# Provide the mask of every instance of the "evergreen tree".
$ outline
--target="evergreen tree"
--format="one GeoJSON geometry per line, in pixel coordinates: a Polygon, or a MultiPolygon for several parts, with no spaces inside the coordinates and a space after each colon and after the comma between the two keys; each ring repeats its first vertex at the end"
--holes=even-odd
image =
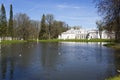
{"type": "Polygon", "coordinates": [[[7,35],[7,26],[6,13],[4,5],[2,3],[1,7],[0,16],[0,36],[2,37],[6,37],[7,35]]]}
{"type": "Polygon", "coordinates": [[[41,25],[39,35],[39,40],[42,39],[48,39],[47,29],[46,24],[46,20],[45,22],[46,19],[44,13],[41,20],[41,25]]]}
{"type": "Polygon", "coordinates": [[[12,4],[10,6],[10,16],[9,21],[8,34],[11,38],[12,37],[13,40],[13,15],[12,4]]]}

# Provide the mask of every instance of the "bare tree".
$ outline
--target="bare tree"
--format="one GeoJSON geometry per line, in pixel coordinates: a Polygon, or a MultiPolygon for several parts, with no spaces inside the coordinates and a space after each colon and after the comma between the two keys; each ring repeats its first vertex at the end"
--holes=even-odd
{"type": "Polygon", "coordinates": [[[40,24],[39,21],[33,20],[30,21],[31,25],[30,28],[31,26],[30,31],[30,35],[31,39],[38,39],[38,36],[40,28],[39,29],[40,24]]]}
{"type": "Polygon", "coordinates": [[[111,25],[114,26],[115,32],[115,38],[116,42],[120,42],[120,0],[95,0],[97,1],[97,5],[98,11],[102,16],[103,14],[104,20],[106,23],[106,24],[113,23],[111,22],[115,23],[111,25]]]}
{"type": "Polygon", "coordinates": [[[18,13],[20,14],[16,14],[14,18],[14,20],[16,23],[15,27],[16,26],[17,33],[17,37],[19,37],[19,38],[24,40],[28,40],[29,38],[30,32],[29,34],[30,22],[29,18],[26,14],[18,13]]]}
{"type": "Polygon", "coordinates": [[[52,14],[48,14],[46,15],[46,19],[48,26],[49,39],[51,39],[51,29],[53,28],[51,28],[53,24],[54,20],[54,16],[52,14]]]}
{"type": "Polygon", "coordinates": [[[60,21],[56,21],[56,19],[53,23],[53,25],[51,30],[52,34],[51,32],[51,38],[57,38],[59,34],[60,34],[65,31],[68,30],[68,25],[64,22],[60,21]]]}
{"type": "Polygon", "coordinates": [[[98,32],[101,40],[102,36],[102,32],[104,29],[104,21],[103,23],[100,19],[100,21],[96,21],[96,24],[99,32],[98,32]]]}

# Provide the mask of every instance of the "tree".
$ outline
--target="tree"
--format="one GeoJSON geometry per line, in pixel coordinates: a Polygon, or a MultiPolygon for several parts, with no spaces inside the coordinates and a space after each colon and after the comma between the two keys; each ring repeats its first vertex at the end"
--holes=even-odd
{"type": "Polygon", "coordinates": [[[34,39],[38,39],[39,37],[39,32],[40,30],[39,25],[40,27],[40,22],[35,20],[30,20],[31,26],[30,30],[31,28],[30,33],[33,33],[29,35],[32,36],[29,38],[34,39]]]}
{"type": "Polygon", "coordinates": [[[100,20],[101,21],[97,21],[96,24],[99,32],[100,40],[102,37],[102,32],[104,29],[104,23],[100,20]]]}
{"type": "Polygon", "coordinates": [[[51,34],[51,38],[58,38],[58,35],[67,30],[68,30],[68,25],[64,22],[60,21],[56,21],[56,19],[53,23],[51,31],[52,33],[51,34]]]}
{"type": "Polygon", "coordinates": [[[53,24],[54,20],[54,16],[52,14],[48,14],[46,15],[46,19],[48,26],[49,39],[51,39],[51,29],[53,28],[51,28],[53,24]]]}
{"type": "Polygon", "coordinates": [[[13,15],[12,4],[10,6],[10,16],[9,20],[8,33],[10,34],[7,34],[11,37],[12,37],[13,40],[13,15]]]}
{"type": "Polygon", "coordinates": [[[16,14],[14,18],[15,23],[14,26],[16,29],[17,38],[25,40],[28,40],[30,36],[30,34],[31,34],[29,30],[30,30],[30,21],[29,17],[25,14],[21,13],[17,14],[16,14]]]}
{"type": "Polygon", "coordinates": [[[112,23],[113,22],[112,26],[114,26],[115,32],[115,38],[116,42],[120,42],[120,0],[97,0],[97,4],[98,12],[102,15],[104,16],[104,20],[106,23],[107,24],[112,23]]]}
{"type": "Polygon", "coordinates": [[[58,35],[62,33],[62,32],[67,30],[68,26],[65,22],[54,20],[54,16],[51,14],[47,14],[45,17],[44,13],[41,20],[41,25],[39,35],[39,39],[51,39],[58,38],[58,35]]]}
{"type": "Polygon", "coordinates": [[[4,5],[2,3],[0,13],[0,36],[4,38],[5,37],[7,36],[7,26],[6,13],[4,5]]]}
{"type": "Polygon", "coordinates": [[[39,35],[39,40],[42,39],[48,39],[48,35],[47,32],[48,34],[47,30],[48,32],[46,24],[46,18],[44,14],[43,15],[41,21],[41,25],[39,35]]]}

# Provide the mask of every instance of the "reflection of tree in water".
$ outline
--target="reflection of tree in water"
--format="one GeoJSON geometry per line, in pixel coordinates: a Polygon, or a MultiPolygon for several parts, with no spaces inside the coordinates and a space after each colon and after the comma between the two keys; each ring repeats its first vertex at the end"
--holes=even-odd
{"type": "Polygon", "coordinates": [[[115,61],[116,71],[119,70],[120,70],[120,50],[115,50],[114,57],[115,55],[115,61]]]}
{"type": "Polygon", "coordinates": [[[41,48],[41,60],[42,66],[46,67],[46,68],[55,66],[57,60],[56,60],[58,56],[58,43],[42,43],[40,44],[41,48]]]}
{"type": "Polygon", "coordinates": [[[0,63],[1,67],[1,71],[0,69],[2,76],[1,74],[3,80],[4,79],[6,78],[7,65],[7,53],[5,47],[6,46],[1,45],[1,65],[0,63]]]}
{"type": "Polygon", "coordinates": [[[103,59],[103,54],[102,43],[100,41],[100,44],[96,43],[95,51],[96,49],[95,53],[96,52],[95,56],[96,54],[96,59],[99,64],[102,63],[103,59]]]}
{"type": "Polygon", "coordinates": [[[14,65],[15,67],[14,62],[16,60],[12,59],[14,60],[11,60],[10,65],[11,65],[10,72],[10,80],[14,79],[13,78],[14,72],[14,65]]]}
{"type": "Polygon", "coordinates": [[[14,58],[10,57],[13,56],[13,51],[12,53],[13,49],[12,51],[13,47],[8,45],[9,46],[3,45],[1,45],[1,63],[0,61],[1,69],[0,67],[1,75],[1,79],[4,79],[2,80],[10,78],[9,79],[9,80],[13,80],[14,70],[14,60],[15,62],[14,58]]]}
{"type": "MultiPolygon", "coordinates": [[[[106,47],[102,46],[101,42],[100,44],[98,44],[98,45],[96,44],[96,47],[95,48],[96,48],[96,51],[95,51],[96,53],[95,56],[96,56],[96,60],[98,64],[101,64],[102,66],[100,68],[103,68],[104,69],[104,72],[105,74],[104,75],[105,75],[105,77],[107,78],[107,77],[114,76],[117,73],[115,72],[115,64],[114,64],[114,54],[112,49],[106,48],[106,47]],[[104,65],[103,65],[104,64],[104,65]]],[[[102,75],[102,74],[101,74],[102,75]]],[[[102,76],[101,77],[102,77],[102,76]]]]}
{"type": "MultiPolygon", "coordinates": [[[[14,74],[17,72],[15,71],[19,71],[19,69],[24,68],[23,71],[20,71],[22,74],[25,74],[30,73],[28,71],[31,66],[29,66],[33,63],[31,63],[32,59],[33,56],[31,55],[33,51],[32,52],[34,45],[35,44],[27,43],[21,43],[19,44],[2,45],[1,48],[1,56],[0,60],[1,58],[0,63],[0,80],[4,79],[7,80],[5,79],[10,80],[12,80],[17,77],[14,77],[19,75],[14,74]],[[26,72],[24,73],[21,72],[26,72]]],[[[18,74],[20,72],[16,73],[18,74]]],[[[35,55],[34,53],[33,55],[35,55]]]]}
{"type": "Polygon", "coordinates": [[[33,47],[33,44],[29,43],[22,43],[24,44],[19,44],[19,50],[20,50],[18,54],[21,58],[20,66],[21,65],[25,67],[29,67],[29,65],[27,64],[32,63],[30,61],[32,57],[31,55],[32,49],[31,47],[33,47]]]}

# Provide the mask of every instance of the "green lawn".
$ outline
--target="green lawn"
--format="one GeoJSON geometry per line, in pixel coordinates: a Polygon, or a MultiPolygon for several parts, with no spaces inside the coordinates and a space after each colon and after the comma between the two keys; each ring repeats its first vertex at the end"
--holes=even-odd
{"type": "Polygon", "coordinates": [[[115,77],[107,79],[105,80],[120,80],[120,75],[115,77]]]}
{"type": "Polygon", "coordinates": [[[20,43],[26,42],[28,41],[20,40],[2,40],[0,43],[1,44],[7,44],[20,43]]]}
{"type": "Polygon", "coordinates": [[[105,44],[104,46],[110,47],[116,49],[120,49],[120,43],[116,43],[112,42],[112,43],[105,44]]]}
{"type": "MultiPolygon", "coordinates": [[[[48,40],[38,40],[38,42],[111,42],[111,40],[107,39],[89,39],[91,40],[83,39],[69,39],[65,40],[59,39],[52,39],[48,40]]],[[[10,40],[12,41],[8,40],[2,40],[3,41],[0,43],[4,44],[15,43],[28,42],[37,42],[37,40],[30,40],[26,41],[22,40],[10,40]]]]}
{"type": "Polygon", "coordinates": [[[52,39],[48,40],[39,40],[39,42],[110,42],[112,40],[106,39],[92,39],[88,40],[86,39],[68,39],[64,40],[60,39],[52,39]]]}

